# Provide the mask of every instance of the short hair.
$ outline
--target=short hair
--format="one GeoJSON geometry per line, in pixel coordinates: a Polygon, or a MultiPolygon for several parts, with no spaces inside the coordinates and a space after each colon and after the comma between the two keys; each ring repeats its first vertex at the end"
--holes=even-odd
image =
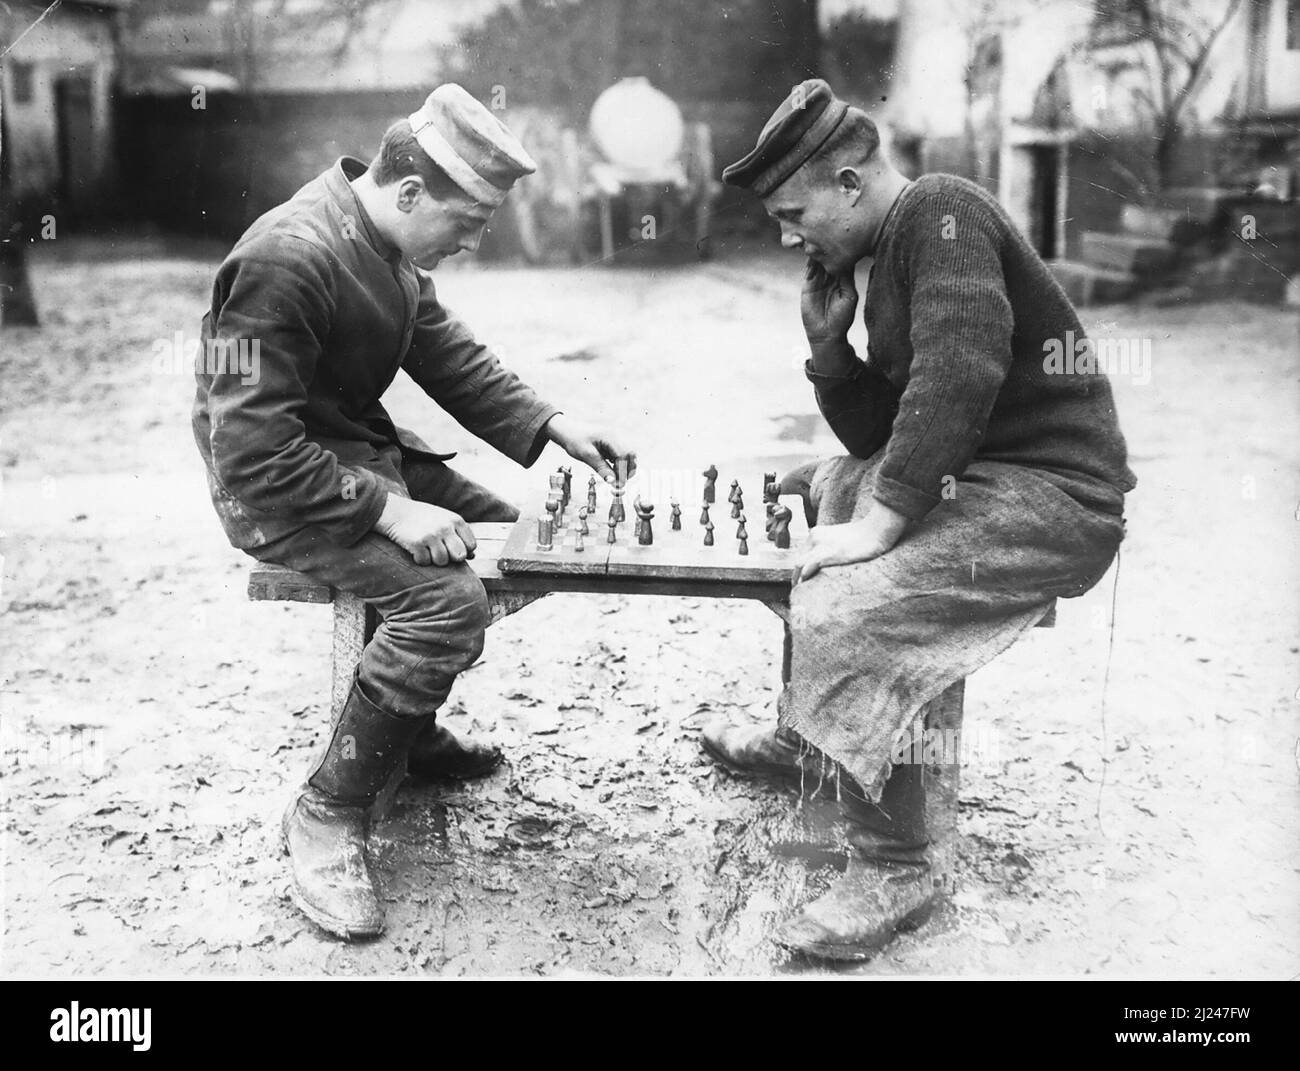
{"type": "Polygon", "coordinates": [[[871,161],[879,151],[881,141],[878,128],[871,118],[861,109],[850,106],[843,119],[826,141],[806,162],[811,180],[818,183],[830,183],[839,169],[846,166],[852,167],[863,165],[871,161]]]}
{"type": "Polygon", "coordinates": [[[473,199],[437,164],[426,154],[413,135],[409,120],[401,119],[389,126],[382,137],[379,149],[369,166],[369,171],[376,185],[386,186],[412,175],[421,178],[430,194],[438,200],[473,199]]]}

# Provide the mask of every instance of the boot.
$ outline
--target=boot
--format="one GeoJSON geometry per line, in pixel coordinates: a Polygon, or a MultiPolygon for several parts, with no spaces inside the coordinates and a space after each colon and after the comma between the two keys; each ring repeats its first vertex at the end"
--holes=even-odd
{"type": "Polygon", "coordinates": [[[857,784],[850,783],[842,794],[842,813],[849,826],[848,838],[852,851],[846,871],[823,896],[807,905],[773,934],[776,943],[790,950],[817,959],[852,962],[868,959],[900,932],[920,926],[931,914],[937,901],[927,850],[924,771],[921,765],[899,765],[886,784],[879,806],[870,802],[857,784]]]}
{"type": "Polygon", "coordinates": [[[496,747],[460,741],[447,729],[437,723],[432,715],[423,726],[412,744],[407,757],[407,770],[410,777],[416,780],[438,780],[442,779],[469,780],[485,776],[497,768],[503,760],[503,753],[496,747]]]}
{"type": "Polygon", "coordinates": [[[824,783],[833,783],[837,767],[809,745],[797,734],[787,728],[738,727],[719,719],[703,728],[701,738],[702,747],[714,759],[735,772],[793,782],[810,791],[824,783]]]}
{"type": "Polygon", "coordinates": [[[379,935],[385,919],[365,859],[368,808],[403,758],[422,721],[417,718],[397,718],[381,710],[365,696],[356,680],[322,757],[283,816],[282,829],[285,844],[291,858],[294,901],[306,916],[326,931],[345,939],[379,935]]]}

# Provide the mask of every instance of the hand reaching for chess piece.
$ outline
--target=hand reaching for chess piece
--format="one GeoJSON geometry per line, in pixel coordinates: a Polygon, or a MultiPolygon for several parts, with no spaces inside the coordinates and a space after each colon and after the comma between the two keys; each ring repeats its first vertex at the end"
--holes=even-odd
{"type": "Polygon", "coordinates": [[[573,458],[587,465],[611,486],[621,486],[636,473],[636,454],[621,439],[563,414],[556,414],[546,425],[546,434],[573,458]]]}

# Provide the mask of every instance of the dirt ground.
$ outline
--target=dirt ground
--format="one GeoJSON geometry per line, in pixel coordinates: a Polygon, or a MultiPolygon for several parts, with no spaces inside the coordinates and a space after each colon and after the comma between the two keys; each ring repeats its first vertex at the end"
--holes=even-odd
{"type": "MultiPolygon", "coordinates": [[[[768,720],[779,683],[780,622],[760,605],[650,598],[552,596],[492,628],[483,660],[456,685],[447,724],[504,747],[509,766],[479,785],[405,790],[371,842],[391,925],[380,941],[348,946],[321,935],[291,907],[275,825],[327,722],[329,609],[246,601],[247,560],[226,545],[208,501],[188,422],[191,376],[156,368],[156,340],[194,337],[221,248],[140,240],[61,242],[33,265],[45,327],[0,334],[4,556],[0,712],[4,866],[2,971],[11,975],[767,975],[802,971],[769,942],[770,928],[835,872],[779,851],[808,815],[795,796],[720,774],[699,753],[696,726],[713,713],[768,720]]],[[[1094,332],[1152,340],[1151,382],[1115,381],[1137,476],[1116,590],[1114,573],[968,683],[958,893],[936,919],[849,974],[1292,977],[1300,970],[1300,788],[1297,768],[1300,352],[1296,312],[1224,303],[1190,308],[1116,307],[1085,311],[1094,332]]],[[[800,374],[797,259],[760,256],[673,268],[508,269],[456,264],[440,275],[442,296],[527,379],[572,412],[616,419],[634,441],[647,472],[766,470],[837,452],[800,374]]],[[[528,473],[490,452],[404,382],[389,394],[394,417],[458,457],[463,471],[531,504],[558,454],[528,473]]]]}

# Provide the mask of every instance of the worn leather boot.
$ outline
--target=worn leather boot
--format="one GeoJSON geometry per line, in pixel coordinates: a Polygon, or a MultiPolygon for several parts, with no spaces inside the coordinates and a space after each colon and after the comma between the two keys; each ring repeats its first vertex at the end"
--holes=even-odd
{"type": "Polygon", "coordinates": [[[320,760],[283,816],[282,829],[285,844],[291,858],[294,902],[318,927],[345,939],[375,936],[383,930],[384,914],[374,889],[365,854],[368,809],[404,757],[422,721],[417,718],[395,718],[370,702],[356,680],[320,760]]]}
{"type": "Polygon", "coordinates": [[[407,759],[408,776],[416,780],[437,780],[442,779],[469,780],[485,776],[497,768],[503,760],[503,753],[496,747],[458,740],[451,731],[437,723],[435,717],[429,717],[410,747],[407,759]]]}
{"type": "Polygon", "coordinates": [[[808,744],[797,734],[787,728],[741,727],[720,720],[703,727],[701,738],[703,748],[713,758],[735,772],[792,782],[811,792],[820,785],[833,785],[838,766],[808,744]]]}
{"type": "Polygon", "coordinates": [[[896,933],[917,927],[929,918],[937,901],[927,850],[924,774],[921,765],[899,765],[886,784],[879,806],[869,802],[856,784],[850,782],[842,797],[842,813],[849,826],[848,839],[852,849],[846,871],[823,896],[807,905],[773,934],[777,945],[816,959],[853,962],[868,959],[886,945],[896,933]]]}

